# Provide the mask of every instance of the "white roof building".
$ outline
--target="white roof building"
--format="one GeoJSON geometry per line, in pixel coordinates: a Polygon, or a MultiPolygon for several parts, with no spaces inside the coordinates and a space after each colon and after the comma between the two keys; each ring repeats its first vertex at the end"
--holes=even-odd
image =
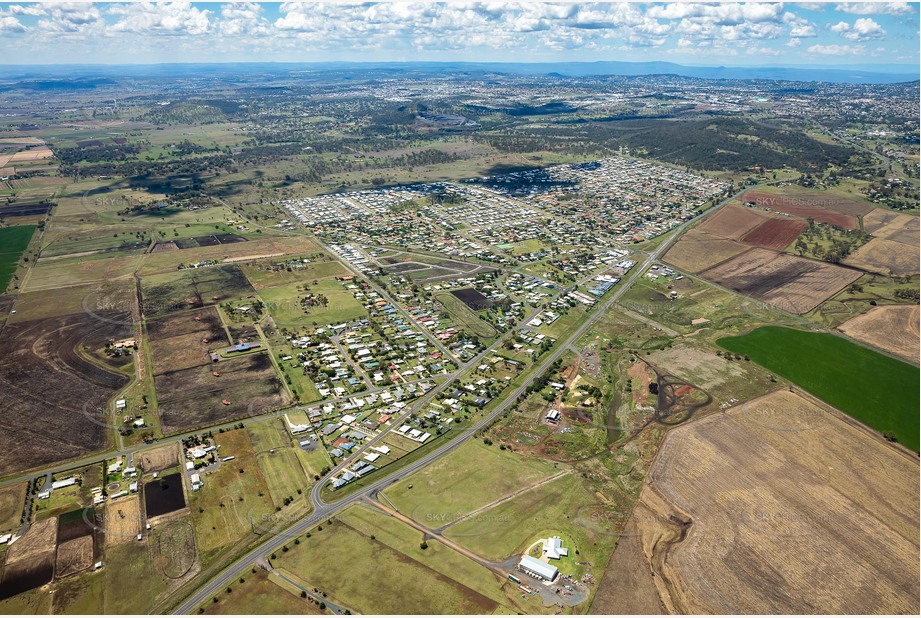
{"type": "Polygon", "coordinates": [[[519,563],[518,568],[532,576],[546,581],[551,582],[555,579],[558,573],[558,569],[554,566],[528,555],[524,555],[519,563]]]}
{"type": "Polygon", "coordinates": [[[560,537],[550,537],[543,543],[543,553],[550,559],[558,559],[564,556],[568,556],[568,549],[562,546],[562,541],[560,537]]]}

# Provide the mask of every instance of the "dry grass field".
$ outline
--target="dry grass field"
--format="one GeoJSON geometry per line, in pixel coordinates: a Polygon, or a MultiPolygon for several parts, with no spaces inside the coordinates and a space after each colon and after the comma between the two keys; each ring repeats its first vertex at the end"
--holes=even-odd
{"type": "Polygon", "coordinates": [[[140,501],[138,495],[133,495],[114,501],[106,502],[104,524],[106,545],[111,546],[134,542],[137,534],[141,531],[140,501]]]}
{"type": "Polygon", "coordinates": [[[753,248],[743,254],[701,273],[701,276],[740,293],[763,301],[791,313],[805,313],[830,297],[861,276],[860,272],[842,267],[759,248],[753,248]]]}
{"type": "Polygon", "coordinates": [[[919,345],[919,305],[914,305],[876,306],[866,313],[851,319],[838,327],[840,331],[853,338],[898,355],[916,363],[921,355],[921,345],[919,345]]]}
{"type": "Polygon", "coordinates": [[[918,460],[838,415],[785,390],[777,392],[677,428],[666,437],[644,489],[633,519],[641,542],[621,542],[611,564],[625,571],[652,572],[655,576],[636,589],[636,595],[612,593],[623,588],[616,573],[607,573],[593,611],[618,613],[655,608],[652,588],[668,612],[705,614],[830,613],[917,613],[919,594],[919,566],[918,460]]]}
{"type": "Polygon", "coordinates": [[[171,444],[142,452],[135,456],[138,464],[145,473],[159,472],[179,464],[179,453],[177,444],[171,444]]]}
{"type": "Polygon", "coordinates": [[[0,488],[0,533],[12,530],[20,524],[28,483],[24,481],[0,488]]]}

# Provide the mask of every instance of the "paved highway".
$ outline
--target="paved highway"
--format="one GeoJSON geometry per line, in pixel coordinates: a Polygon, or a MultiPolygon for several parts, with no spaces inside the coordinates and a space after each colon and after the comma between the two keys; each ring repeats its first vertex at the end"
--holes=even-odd
{"type": "Polygon", "coordinates": [[[334,503],[327,503],[320,499],[320,491],[335,471],[317,483],[310,495],[314,510],[310,515],[263,542],[232,563],[178,606],[173,613],[188,614],[196,610],[238,576],[239,572],[282,545],[291,541],[336,513],[345,509],[359,500],[382,490],[404,477],[424,468],[457,448],[495,420],[514,404],[533,379],[540,376],[614,304],[645,271],[665,253],[674,241],[691,223],[734,198],[734,194],[715,207],[702,212],[673,229],[669,237],[640,264],[632,272],[577,330],[562,343],[558,341],[554,350],[540,365],[528,380],[506,396],[502,403],[481,420],[438,448],[419,459],[334,503]]]}

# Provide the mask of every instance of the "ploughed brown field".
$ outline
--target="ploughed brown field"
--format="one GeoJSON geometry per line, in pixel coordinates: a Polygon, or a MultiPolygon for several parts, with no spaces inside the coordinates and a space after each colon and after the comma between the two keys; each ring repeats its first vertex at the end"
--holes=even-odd
{"type": "Polygon", "coordinates": [[[915,305],[876,306],[866,313],[849,320],[838,327],[845,334],[858,340],[903,357],[912,362],[917,363],[921,352],[919,325],[919,306],[915,305]]]}
{"type": "Polygon", "coordinates": [[[751,190],[744,193],[739,199],[745,202],[753,202],[761,207],[803,218],[807,218],[849,229],[856,229],[858,216],[870,211],[873,206],[828,192],[805,189],[787,189],[782,193],[775,193],[758,190],[751,190]]]}
{"type": "Polygon", "coordinates": [[[85,348],[98,351],[109,341],[123,339],[131,334],[130,316],[122,314],[78,314],[6,324],[0,333],[0,473],[19,471],[80,456],[105,447],[110,434],[107,421],[106,401],[129,382],[126,375],[107,370],[84,356],[85,348]]]}
{"type": "Polygon", "coordinates": [[[743,236],[741,240],[745,243],[779,251],[786,249],[803,231],[807,226],[806,222],[798,219],[786,219],[774,218],[763,223],[743,236]]]}
{"type": "Polygon", "coordinates": [[[782,390],[672,430],[665,439],[631,519],[617,547],[591,609],[593,613],[784,614],[917,613],[919,601],[919,566],[918,460],[837,413],[824,409],[797,394],[782,390]]]}
{"type": "Polygon", "coordinates": [[[705,278],[743,294],[763,301],[788,312],[800,314],[811,310],[861,276],[861,272],[843,267],[759,248],[754,248],[699,274],[705,278]]]}

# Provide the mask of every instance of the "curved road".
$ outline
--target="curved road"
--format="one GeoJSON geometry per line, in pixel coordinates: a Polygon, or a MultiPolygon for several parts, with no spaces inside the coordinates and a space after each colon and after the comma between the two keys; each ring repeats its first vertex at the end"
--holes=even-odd
{"type": "Polygon", "coordinates": [[[190,614],[238,577],[238,573],[269,554],[276,548],[302,535],[311,528],[362,499],[384,489],[402,478],[422,469],[456,449],[510,408],[532,380],[541,375],[606,312],[645,271],[665,253],[678,236],[693,222],[725,204],[739,194],[735,193],[718,204],[675,227],[668,238],[651,253],[642,264],[635,266],[632,272],[583,324],[550,354],[524,383],[506,396],[503,402],[482,419],[440,447],[416,461],[333,503],[324,502],[319,494],[336,470],[330,473],[315,485],[310,495],[313,505],[313,512],[287,529],[266,540],[236,560],[174,609],[173,614],[190,614]]]}

